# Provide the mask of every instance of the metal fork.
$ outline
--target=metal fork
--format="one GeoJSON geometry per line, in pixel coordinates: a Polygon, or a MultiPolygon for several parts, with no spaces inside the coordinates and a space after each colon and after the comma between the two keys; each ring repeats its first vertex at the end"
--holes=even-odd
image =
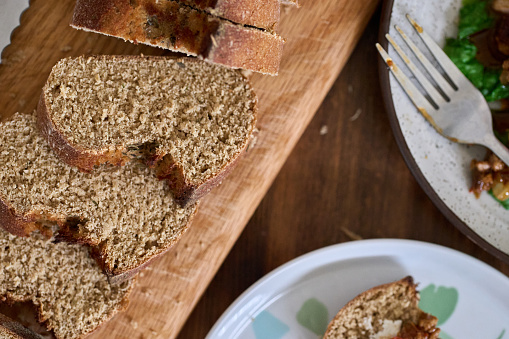
{"type": "Polygon", "coordinates": [[[390,35],[386,34],[387,39],[415,77],[426,93],[425,97],[403,72],[398,68],[393,60],[387,53],[380,44],[376,44],[377,49],[387,65],[415,106],[440,134],[455,142],[467,144],[478,144],[487,147],[501,159],[504,163],[509,164],[509,151],[495,136],[493,131],[491,111],[486,101],[481,93],[461,72],[441,49],[416,21],[407,14],[407,18],[414,28],[449,79],[448,80],[440,73],[397,25],[395,27],[402,38],[436,84],[432,84],[414,64],[403,51],[394,41],[390,35]]]}

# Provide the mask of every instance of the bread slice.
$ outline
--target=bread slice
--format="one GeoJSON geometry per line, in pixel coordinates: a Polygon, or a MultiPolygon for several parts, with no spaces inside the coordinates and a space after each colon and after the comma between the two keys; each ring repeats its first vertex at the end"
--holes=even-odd
{"type": "Polygon", "coordinates": [[[5,339],[43,339],[42,336],[27,328],[15,321],[0,313],[0,338],[5,339]]]}
{"type": "Polygon", "coordinates": [[[37,132],[35,115],[16,114],[9,120],[0,125],[0,218],[0,226],[16,235],[27,235],[37,228],[49,236],[54,235],[56,239],[85,244],[91,247],[92,253],[106,274],[112,278],[112,282],[127,279],[150,260],[166,251],[176,242],[187,228],[196,210],[195,204],[183,209],[176,204],[165,182],[157,179],[150,169],[135,162],[122,167],[103,167],[92,173],[84,173],[62,162],[37,132]]]}
{"type": "MultiPolygon", "coordinates": [[[[133,285],[132,281],[116,285],[111,285],[94,260],[90,257],[87,249],[79,245],[72,245],[61,243],[56,244],[48,240],[40,234],[35,233],[30,237],[18,237],[0,229],[0,262],[4,263],[0,266],[0,301],[7,302],[31,301],[38,312],[39,321],[45,324],[48,329],[53,331],[57,338],[64,338],[68,339],[79,338],[91,332],[118,312],[126,308],[128,304],[128,297],[133,285]]],[[[3,326],[7,327],[4,321],[3,326]]]]}
{"type": "Polygon", "coordinates": [[[233,68],[239,68],[272,75],[277,75],[281,58],[284,41],[280,36],[263,30],[234,23],[184,5],[176,1],[170,0],[77,0],[71,25],[75,28],[113,36],[136,43],[141,43],[163,48],[201,58],[206,61],[219,64],[233,68]]]}
{"type": "Polygon", "coordinates": [[[402,339],[406,338],[410,339],[421,338],[417,333],[426,334],[422,338],[437,339],[440,331],[436,326],[437,318],[422,311],[418,308],[419,296],[412,277],[408,276],[399,281],[375,287],[359,295],[345,305],[330,323],[323,339],[392,339],[396,337],[402,339]]]}
{"type": "Polygon", "coordinates": [[[54,150],[66,163],[87,171],[103,163],[123,165],[136,158],[155,168],[159,179],[168,179],[176,199],[183,206],[195,201],[208,192],[224,178],[247,147],[256,122],[257,98],[247,80],[237,71],[187,58],[180,59],[156,57],[108,56],[95,56],[63,59],[55,65],[43,90],[38,107],[39,128],[54,150]]]}
{"type": "Polygon", "coordinates": [[[252,26],[273,32],[276,28],[280,19],[280,0],[176,0],[180,3],[198,10],[204,11],[217,17],[223,18],[239,24],[252,26]]]}

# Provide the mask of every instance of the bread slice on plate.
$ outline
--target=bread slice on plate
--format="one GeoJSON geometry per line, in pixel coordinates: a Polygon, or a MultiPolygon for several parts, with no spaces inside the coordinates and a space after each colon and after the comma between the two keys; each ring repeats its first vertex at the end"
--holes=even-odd
{"type": "MultiPolygon", "coordinates": [[[[32,302],[38,312],[39,321],[45,324],[48,329],[53,331],[56,337],[70,339],[82,337],[91,332],[118,312],[126,308],[128,304],[128,297],[135,282],[131,281],[116,285],[111,285],[94,260],[90,257],[87,249],[79,245],[72,245],[61,243],[55,244],[38,233],[34,233],[29,237],[18,237],[0,229],[0,260],[3,264],[0,268],[0,301],[9,303],[27,301],[32,302]]],[[[0,330],[0,335],[4,332],[13,331],[12,322],[5,321],[0,318],[0,324],[5,328],[0,330]]]]}
{"type": "Polygon", "coordinates": [[[235,23],[187,6],[177,1],[169,0],[136,0],[77,0],[71,24],[75,28],[117,37],[132,42],[145,44],[184,53],[191,56],[196,56],[206,61],[219,64],[233,68],[239,68],[272,75],[277,75],[282,55],[284,39],[276,34],[260,29],[235,23]]]}
{"type": "Polygon", "coordinates": [[[419,295],[412,277],[409,276],[398,281],[374,287],[362,293],[346,304],[337,314],[328,327],[323,339],[413,339],[418,338],[437,339],[440,331],[437,327],[437,318],[420,310],[418,306],[419,295]]]}
{"type": "Polygon", "coordinates": [[[217,17],[226,19],[239,24],[252,26],[273,32],[279,23],[280,17],[280,0],[176,0],[180,3],[198,10],[204,11],[217,17]]]}
{"type": "Polygon", "coordinates": [[[139,56],[96,56],[63,59],[55,65],[43,90],[37,110],[40,129],[52,148],[66,163],[89,172],[101,164],[125,165],[134,159],[142,159],[149,167],[154,167],[159,178],[168,180],[177,201],[183,206],[195,201],[207,193],[227,175],[247,146],[255,126],[257,110],[257,98],[247,79],[238,71],[188,58],[143,57],[139,56]]]}
{"type": "Polygon", "coordinates": [[[0,226],[14,234],[24,236],[37,229],[50,237],[54,236],[56,240],[82,244],[91,248],[92,253],[103,270],[113,281],[120,281],[128,278],[154,258],[169,249],[181,236],[188,226],[196,210],[196,203],[182,209],[174,200],[166,182],[158,180],[149,168],[134,161],[123,167],[103,167],[91,173],[84,173],[62,162],[38,133],[35,116],[17,113],[9,120],[0,124],[0,220],[0,226]]]}
{"type": "Polygon", "coordinates": [[[25,327],[19,323],[13,320],[2,314],[0,314],[0,338],[5,339],[43,339],[43,337],[37,333],[25,327]]]}

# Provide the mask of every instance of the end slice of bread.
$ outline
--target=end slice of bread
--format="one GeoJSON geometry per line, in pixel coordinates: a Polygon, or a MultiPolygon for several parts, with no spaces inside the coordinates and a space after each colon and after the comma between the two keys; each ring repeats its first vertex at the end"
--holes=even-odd
{"type": "Polygon", "coordinates": [[[139,0],[135,1],[127,0],[77,0],[71,25],[75,28],[117,37],[136,43],[140,43],[184,53],[188,55],[198,57],[208,62],[219,64],[233,68],[239,68],[272,75],[277,75],[282,55],[284,39],[278,35],[256,28],[240,25],[171,0],[139,0]]]}
{"type": "Polygon", "coordinates": [[[106,274],[116,281],[125,280],[157,256],[168,250],[181,236],[188,227],[197,207],[194,203],[183,209],[175,202],[166,182],[157,179],[152,170],[134,161],[122,167],[103,167],[91,173],[85,173],[62,162],[38,133],[35,115],[15,114],[11,119],[0,124],[0,220],[0,226],[12,233],[25,236],[37,229],[51,237],[73,243],[80,243],[90,247],[95,258],[106,274]]]}
{"type": "Polygon", "coordinates": [[[177,201],[183,206],[196,200],[208,192],[224,178],[247,147],[255,125],[257,110],[257,98],[247,79],[237,71],[187,58],[142,57],[138,56],[96,56],[63,59],[55,65],[43,90],[37,110],[39,125],[43,135],[62,160],[85,171],[91,171],[94,167],[104,163],[123,165],[134,159],[141,159],[148,165],[156,168],[158,178],[168,180],[177,201]]]}
{"type": "MultiPolygon", "coordinates": [[[[131,281],[116,285],[111,285],[94,260],[90,257],[87,249],[79,245],[71,245],[63,243],[55,244],[36,232],[31,237],[18,237],[0,229],[0,260],[3,264],[0,268],[0,301],[11,303],[30,301],[38,311],[38,320],[54,333],[57,338],[73,339],[82,337],[91,332],[118,312],[126,308],[128,304],[128,297],[133,286],[131,281]]],[[[0,318],[0,323],[12,331],[13,327],[8,324],[0,318]]]]}
{"type": "Polygon", "coordinates": [[[419,295],[412,277],[409,276],[398,281],[374,287],[360,294],[345,305],[330,323],[323,339],[391,339],[395,338],[408,339],[421,338],[420,333],[422,338],[437,339],[440,331],[436,326],[437,318],[422,311],[418,308],[419,295]]]}

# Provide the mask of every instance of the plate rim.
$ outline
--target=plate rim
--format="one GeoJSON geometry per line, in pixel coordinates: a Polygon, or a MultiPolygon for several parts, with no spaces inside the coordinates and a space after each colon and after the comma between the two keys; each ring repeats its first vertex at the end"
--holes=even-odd
{"type": "MultiPolygon", "coordinates": [[[[249,298],[259,287],[268,283],[275,279],[297,265],[306,265],[308,261],[315,259],[325,253],[331,253],[329,259],[316,266],[317,267],[329,263],[337,262],[337,253],[343,251],[342,260],[355,258],[359,258],[360,251],[367,247],[374,252],[381,252],[377,254],[362,251],[368,256],[379,255],[398,252],[402,247],[406,247],[419,250],[425,250],[446,253],[450,258],[451,256],[457,260],[465,260],[474,265],[476,269],[480,268],[497,279],[504,280],[509,285],[509,277],[504,274],[500,271],[479,259],[455,249],[442,245],[418,240],[391,238],[379,238],[377,239],[368,239],[349,241],[322,247],[301,255],[277,267],[263,276],[251,285],[233,301],[218,319],[208,333],[205,339],[210,339],[219,338],[217,335],[220,330],[220,326],[234,313],[237,308],[244,306],[243,302],[249,298]],[[349,253],[352,255],[346,255],[343,253],[349,253]]],[[[275,297],[272,294],[269,299],[275,297]]]]}
{"type": "MultiPolygon", "coordinates": [[[[509,254],[497,248],[478,234],[457,216],[441,199],[424,176],[416,161],[410,151],[399,125],[392,97],[392,93],[390,85],[390,73],[383,60],[378,58],[379,83],[381,88],[382,96],[391,128],[398,147],[407,166],[415,179],[431,201],[452,224],[473,242],[487,252],[506,263],[509,264],[509,254]]],[[[385,0],[383,4],[378,37],[378,41],[386,51],[388,47],[388,42],[384,35],[388,33],[394,1],[395,0],[385,0]]]]}

